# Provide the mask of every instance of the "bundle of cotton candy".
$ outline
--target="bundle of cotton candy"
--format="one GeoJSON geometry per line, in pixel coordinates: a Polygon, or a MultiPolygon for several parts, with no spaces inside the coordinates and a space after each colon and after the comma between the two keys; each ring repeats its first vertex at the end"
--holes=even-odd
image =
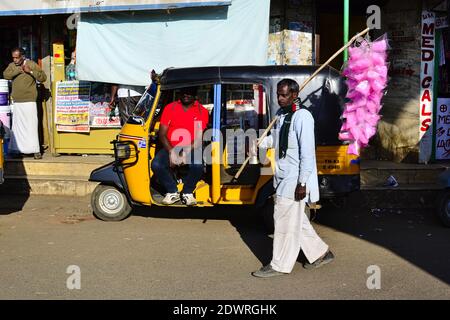
{"type": "Polygon", "coordinates": [[[363,39],[359,46],[353,46],[349,48],[349,59],[343,73],[347,78],[346,82],[348,87],[347,100],[342,117],[344,121],[339,134],[339,139],[350,143],[348,150],[349,154],[359,155],[360,149],[365,147],[369,144],[369,139],[375,135],[378,122],[380,118],[379,112],[382,106],[381,102],[388,79],[387,53],[388,47],[387,39],[384,35],[381,39],[371,42],[363,39]]]}

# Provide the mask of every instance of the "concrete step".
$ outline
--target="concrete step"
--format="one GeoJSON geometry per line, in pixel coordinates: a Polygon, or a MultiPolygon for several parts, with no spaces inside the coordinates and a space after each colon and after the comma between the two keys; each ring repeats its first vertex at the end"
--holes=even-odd
{"type": "MultiPolygon", "coordinates": [[[[441,194],[439,190],[433,190],[421,189],[423,190],[405,189],[365,189],[351,194],[342,202],[337,205],[344,208],[347,205],[351,205],[354,207],[368,207],[373,209],[373,214],[398,213],[398,209],[407,209],[418,208],[429,209],[428,212],[434,212],[436,205],[438,196],[441,194]]],[[[326,201],[322,203],[326,206],[326,201]]]]}
{"type": "Polygon", "coordinates": [[[450,167],[450,164],[430,164],[426,165],[418,164],[401,164],[384,161],[361,161],[361,190],[368,190],[396,189],[401,190],[433,190],[442,189],[442,186],[438,184],[438,176],[448,168],[450,167]],[[398,183],[397,188],[386,187],[387,180],[390,176],[394,177],[398,183]]]}
{"type": "Polygon", "coordinates": [[[28,176],[6,176],[5,181],[0,187],[0,194],[19,194],[48,195],[82,196],[90,195],[98,183],[89,182],[87,177],[62,176],[48,175],[32,175],[28,176]]]}
{"type": "MultiPolygon", "coordinates": [[[[95,183],[88,182],[88,177],[93,170],[113,160],[110,155],[68,156],[53,157],[45,154],[42,160],[36,160],[32,158],[16,159],[7,159],[5,167],[5,183],[0,186],[0,193],[7,194],[26,194],[51,195],[69,195],[84,196],[90,194],[95,187],[95,183]]],[[[361,190],[370,191],[377,191],[390,190],[394,193],[398,191],[430,191],[443,189],[437,182],[438,175],[448,168],[450,164],[433,164],[429,165],[409,164],[401,164],[385,161],[361,161],[361,190]],[[385,187],[386,181],[390,175],[395,177],[398,183],[398,187],[385,187]]]]}
{"type": "Polygon", "coordinates": [[[14,159],[6,159],[5,164],[5,176],[48,176],[81,177],[87,178],[93,170],[114,160],[111,156],[89,156],[85,157],[81,156],[70,156],[52,157],[45,154],[42,160],[36,160],[32,158],[14,159]]]}
{"type": "Polygon", "coordinates": [[[4,184],[0,185],[0,193],[5,194],[20,194],[53,195],[82,196],[89,195],[98,183],[88,182],[91,171],[114,160],[108,155],[69,156],[71,155],[53,157],[48,154],[44,154],[42,159],[36,160],[31,157],[26,157],[18,159],[5,159],[5,180],[4,184]]]}

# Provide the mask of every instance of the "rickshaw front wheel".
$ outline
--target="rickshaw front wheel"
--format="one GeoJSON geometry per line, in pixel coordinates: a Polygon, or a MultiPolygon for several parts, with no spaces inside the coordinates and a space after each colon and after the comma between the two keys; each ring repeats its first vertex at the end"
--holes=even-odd
{"type": "Polygon", "coordinates": [[[128,202],[127,198],[121,191],[116,188],[112,186],[100,184],[94,189],[91,199],[91,203],[93,210],[94,215],[99,219],[105,221],[120,221],[125,219],[131,214],[132,208],[128,202]]]}

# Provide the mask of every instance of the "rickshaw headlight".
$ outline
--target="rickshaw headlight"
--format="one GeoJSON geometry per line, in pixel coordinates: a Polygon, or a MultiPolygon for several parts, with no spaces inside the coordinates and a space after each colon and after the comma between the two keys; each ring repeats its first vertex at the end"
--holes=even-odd
{"type": "Polygon", "coordinates": [[[131,155],[131,149],[129,144],[117,144],[116,147],[116,158],[120,160],[122,160],[129,159],[131,155]]]}

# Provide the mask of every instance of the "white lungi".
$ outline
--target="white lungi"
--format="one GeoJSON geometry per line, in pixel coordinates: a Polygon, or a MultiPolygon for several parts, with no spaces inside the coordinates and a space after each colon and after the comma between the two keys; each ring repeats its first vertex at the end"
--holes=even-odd
{"type": "Polygon", "coordinates": [[[296,201],[286,198],[277,196],[275,199],[274,215],[275,228],[273,246],[273,253],[271,265],[274,270],[285,273],[290,273],[294,267],[300,251],[301,249],[310,263],[312,263],[325,254],[328,250],[328,245],[318,236],[305,213],[305,201],[296,201]]]}
{"type": "Polygon", "coordinates": [[[28,154],[41,152],[40,151],[38,132],[38,125],[37,106],[36,102],[30,102],[20,103],[14,102],[11,107],[12,111],[12,121],[11,136],[9,148],[10,152],[28,154]]]}

